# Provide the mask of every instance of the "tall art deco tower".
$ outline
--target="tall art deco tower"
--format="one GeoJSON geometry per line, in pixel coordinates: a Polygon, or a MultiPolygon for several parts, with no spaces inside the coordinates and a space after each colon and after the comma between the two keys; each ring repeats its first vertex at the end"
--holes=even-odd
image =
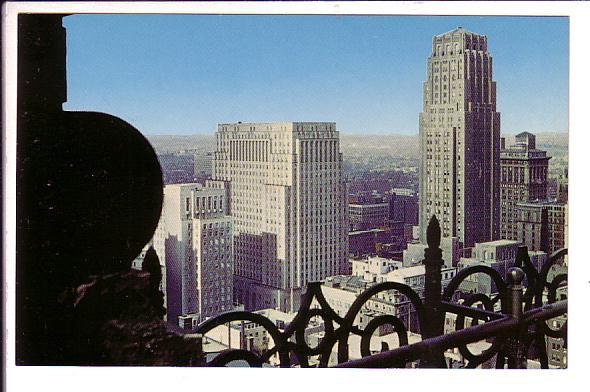
{"type": "Polygon", "coordinates": [[[420,115],[420,216],[421,238],[424,243],[426,228],[431,215],[437,215],[444,237],[458,237],[465,247],[472,247],[475,243],[497,239],[499,235],[500,120],[500,115],[496,110],[496,84],[492,79],[492,58],[487,49],[487,37],[472,33],[459,27],[451,31],[434,37],[432,43],[432,51],[427,64],[427,79],[423,87],[423,111],[420,115]]]}

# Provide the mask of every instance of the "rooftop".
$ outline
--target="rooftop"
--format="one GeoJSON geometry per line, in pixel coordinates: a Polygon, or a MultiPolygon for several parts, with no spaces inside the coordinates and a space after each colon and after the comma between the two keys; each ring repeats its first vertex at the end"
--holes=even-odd
{"type": "Polygon", "coordinates": [[[363,208],[380,206],[380,207],[390,205],[386,202],[379,202],[361,203],[355,202],[353,203],[349,203],[349,206],[359,207],[363,208]]]}
{"type": "Polygon", "coordinates": [[[279,126],[284,125],[282,126],[304,125],[335,125],[335,122],[309,121],[288,121],[266,122],[245,122],[237,121],[239,122],[227,123],[218,123],[218,127],[225,126],[279,126]]]}
{"type": "Polygon", "coordinates": [[[411,266],[413,267],[402,268],[388,273],[388,280],[391,280],[391,278],[395,278],[404,279],[410,277],[417,276],[425,274],[425,266],[423,265],[411,266]]]}
{"type": "Polygon", "coordinates": [[[520,134],[515,135],[515,137],[525,137],[523,136],[531,137],[529,136],[535,137],[535,135],[529,132],[523,131],[525,132],[518,133],[520,134]]]}
{"type": "Polygon", "coordinates": [[[444,33],[436,35],[436,37],[440,37],[457,33],[464,34],[470,34],[483,36],[480,34],[474,33],[470,31],[467,30],[461,26],[459,26],[457,27],[444,33]]]}
{"type": "Polygon", "coordinates": [[[359,262],[368,263],[372,262],[370,261],[385,262],[391,264],[398,264],[401,262],[400,261],[388,258],[381,257],[377,256],[369,256],[369,257],[357,259],[352,258],[352,260],[359,262]]]}
{"type": "Polygon", "coordinates": [[[519,143],[505,148],[501,149],[501,158],[508,158],[512,159],[517,158],[533,158],[550,159],[551,157],[547,155],[547,151],[535,148],[528,148],[528,146],[523,143],[519,143]]]}
{"type": "Polygon", "coordinates": [[[292,321],[296,314],[294,313],[289,313],[283,312],[277,309],[267,308],[268,309],[263,309],[253,312],[263,316],[274,322],[278,320],[283,321],[288,323],[292,321]]]}
{"type": "Polygon", "coordinates": [[[352,235],[357,235],[363,233],[370,233],[385,232],[385,230],[383,229],[379,229],[375,228],[377,229],[361,230],[357,231],[353,231],[349,232],[349,236],[352,235]]]}
{"type": "Polygon", "coordinates": [[[561,207],[566,205],[565,203],[559,202],[556,200],[539,200],[535,201],[517,202],[517,205],[520,206],[543,207],[544,206],[556,206],[561,207]]]}
{"type": "MultiPolygon", "coordinates": [[[[425,274],[425,266],[423,265],[419,265],[398,269],[388,273],[388,280],[394,277],[405,278],[423,275],[425,274]]],[[[442,271],[452,269],[455,267],[447,267],[443,266],[441,269],[442,271]]]]}
{"type": "Polygon", "coordinates": [[[167,184],[165,185],[165,189],[173,189],[177,188],[180,189],[185,188],[183,189],[191,188],[200,189],[204,186],[203,185],[199,183],[179,183],[175,184],[167,184]]]}
{"type": "Polygon", "coordinates": [[[512,240],[500,239],[502,240],[490,241],[491,242],[477,243],[475,244],[476,248],[478,246],[488,247],[503,246],[516,245],[520,244],[520,242],[512,240]]]}
{"type": "Polygon", "coordinates": [[[361,289],[366,287],[368,283],[359,276],[335,275],[337,276],[326,277],[325,284],[329,287],[339,287],[343,289],[361,289]]]}

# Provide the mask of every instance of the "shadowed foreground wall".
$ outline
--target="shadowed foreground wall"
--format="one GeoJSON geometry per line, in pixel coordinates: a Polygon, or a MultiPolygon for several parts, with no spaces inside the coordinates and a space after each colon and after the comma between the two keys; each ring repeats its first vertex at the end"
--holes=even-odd
{"type": "Polygon", "coordinates": [[[151,273],[130,271],[131,263],[151,237],[158,222],[162,205],[162,175],[154,150],[139,131],[121,119],[103,113],[62,111],[62,103],[66,100],[65,35],[61,15],[23,15],[19,16],[18,71],[17,188],[17,246],[16,363],[28,365],[86,364],[179,364],[190,365],[199,354],[191,343],[166,331],[162,318],[162,303],[151,273]]]}

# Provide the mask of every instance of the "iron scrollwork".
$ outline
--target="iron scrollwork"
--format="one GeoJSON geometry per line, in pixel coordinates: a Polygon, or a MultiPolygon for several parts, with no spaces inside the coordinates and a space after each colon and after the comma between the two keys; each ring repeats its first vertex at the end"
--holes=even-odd
{"type": "MultiPolygon", "coordinates": [[[[382,351],[396,350],[409,345],[409,326],[396,314],[381,312],[373,317],[362,329],[359,323],[359,316],[370,300],[381,293],[395,291],[408,301],[408,320],[414,311],[418,323],[413,327],[419,331],[441,331],[436,336],[422,336],[428,341],[442,337],[442,324],[447,313],[455,313],[455,332],[445,335],[461,334],[455,346],[464,358],[467,368],[475,368],[495,358],[495,368],[520,366],[515,361],[516,350],[526,361],[527,354],[539,359],[542,368],[548,368],[546,337],[562,338],[567,343],[567,322],[557,330],[548,327],[545,316],[535,319],[536,313],[548,312],[547,306],[556,302],[559,288],[567,282],[567,273],[558,273],[548,282],[551,270],[568,253],[566,248],[551,254],[538,273],[531,262],[526,247],[520,247],[514,265],[521,272],[508,273],[509,279],[506,283],[498,271],[488,265],[475,265],[460,270],[438,296],[430,290],[425,291],[423,300],[410,286],[396,282],[383,282],[374,284],[358,295],[344,316],[340,316],[329,304],[322,291],[322,282],[311,282],[302,298],[300,309],[290,323],[282,331],[268,318],[258,313],[242,311],[225,313],[206,321],[198,326],[194,332],[205,335],[214,328],[234,321],[247,321],[260,325],[272,339],[273,345],[258,353],[240,348],[221,351],[205,366],[227,366],[231,361],[242,360],[254,368],[270,362],[271,357],[278,355],[280,367],[329,367],[335,359],[338,364],[346,364],[349,360],[350,339],[354,334],[360,337],[359,349],[362,360],[380,357],[370,349],[371,338],[378,328],[389,325],[398,338],[399,348],[393,348],[383,345],[382,351]],[[475,342],[480,338],[464,339],[471,329],[479,331],[491,321],[490,328],[504,322],[509,328],[486,338],[491,345],[479,353],[473,353],[465,342],[475,342]],[[456,295],[464,281],[476,273],[487,276],[493,284],[493,295],[479,292],[468,294],[462,292],[462,302],[457,302],[456,295]],[[306,329],[312,318],[322,318],[324,336],[316,345],[310,346],[306,340],[306,329]],[[526,282],[524,295],[520,285],[524,277],[526,282]],[[521,309],[515,312],[514,305],[515,298],[521,309]],[[317,357],[317,361],[311,365],[311,357],[317,357]],[[518,282],[514,282],[514,276],[518,276],[518,282]],[[465,325],[469,317],[470,325],[465,325]],[[441,325],[432,326],[433,322],[441,325]]],[[[438,271],[440,280],[440,228],[434,216],[428,228],[428,246],[423,263],[427,274],[438,271]]],[[[416,349],[421,352],[419,366],[433,367],[447,367],[443,359],[444,350],[439,352],[424,351],[423,343],[415,343],[416,349]]],[[[403,349],[407,356],[396,357],[386,364],[374,363],[374,367],[406,367],[408,361],[417,355],[407,355],[408,350],[403,349]]]]}
{"type": "MultiPolygon", "coordinates": [[[[360,352],[363,357],[371,355],[370,341],[373,334],[381,325],[391,325],[398,336],[400,346],[408,344],[408,330],[400,318],[391,314],[376,316],[362,330],[355,322],[363,306],[376,295],[385,291],[396,290],[409,299],[417,314],[419,324],[424,322],[424,306],[417,293],[407,285],[395,282],[382,282],[371,287],[358,296],[344,317],[339,316],[328,303],[322,291],[320,282],[309,283],[300,308],[292,322],[282,331],[268,318],[258,313],[242,311],[228,312],[207,320],[198,326],[194,332],[204,336],[215,328],[236,321],[245,321],[255,323],[262,327],[272,338],[273,346],[259,354],[243,349],[227,349],[219,352],[206,366],[227,366],[230,362],[239,360],[244,361],[251,367],[259,367],[268,362],[273,355],[278,354],[281,368],[296,365],[303,367],[310,367],[309,358],[318,356],[317,367],[328,367],[335,344],[338,344],[337,359],[338,363],[346,362],[348,358],[349,338],[354,334],[360,336],[360,352]],[[320,317],[324,323],[324,336],[315,347],[310,347],[305,339],[305,329],[313,317],[320,317]],[[319,307],[312,307],[312,304],[319,304],[319,307]]],[[[404,367],[405,363],[398,363],[399,367],[404,367]]]]}

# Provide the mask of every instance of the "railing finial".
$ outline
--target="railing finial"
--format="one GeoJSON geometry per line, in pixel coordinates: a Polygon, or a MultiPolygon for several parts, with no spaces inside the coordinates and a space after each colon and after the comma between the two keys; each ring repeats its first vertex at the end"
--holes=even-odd
{"type": "Polygon", "coordinates": [[[433,215],[430,220],[427,229],[427,243],[430,248],[439,248],[441,239],[441,231],[439,222],[435,215],[433,215]]]}
{"type": "MultiPolygon", "coordinates": [[[[510,291],[510,308],[509,310],[510,316],[520,322],[523,317],[523,288],[522,283],[525,275],[522,269],[518,267],[513,267],[508,270],[507,277],[508,284],[510,291]]],[[[507,343],[507,351],[508,367],[514,369],[520,369],[527,368],[527,357],[526,350],[523,343],[523,339],[526,329],[521,328],[517,328],[507,343]]]]}
{"type": "Polygon", "coordinates": [[[164,296],[160,289],[160,285],[163,276],[158,256],[153,246],[150,246],[145,255],[142,265],[142,271],[150,273],[149,279],[149,283],[151,287],[151,301],[160,319],[162,319],[165,314],[164,300],[164,296]]]}
{"type": "Polygon", "coordinates": [[[157,288],[160,284],[162,277],[161,266],[156,252],[152,245],[145,254],[142,264],[142,271],[150,273],[150,281],[153,286],[157,288]]]}
{"type": "MultiPolygon", "coordinates": [[[[435,215],[433,215],[426,230],[426,236],[428,246],[425,250],[423,264],[425,268],[424,302],[427,322],[425,326],[421,326],[421,333],[423,338],[431,338],[443,334],[444,321],[442,317],[441,306],[441,268],[443,264],[442,254],[442,250],[440,249],[441,233],[439,222],[435,215]]],[[[444,359],[440,353],[432,353],[425,356],[424,360],[420,367],[436,368],[445,367],[444,359]]]]}
{"type": "Polygon", "coordinates": [[[522,269],[518,267],[513,267],[508,270],[507,279],[509,287],[510,286],[521,286],[522,283],[525,275],[522,269]]]}
{"type": "Polygon", "coordinates": [[[523,268],[525,265],[525,261],[528,256],[528,250],[527,246],[519,246],[517,250],[514,267],[523,268]]]}

